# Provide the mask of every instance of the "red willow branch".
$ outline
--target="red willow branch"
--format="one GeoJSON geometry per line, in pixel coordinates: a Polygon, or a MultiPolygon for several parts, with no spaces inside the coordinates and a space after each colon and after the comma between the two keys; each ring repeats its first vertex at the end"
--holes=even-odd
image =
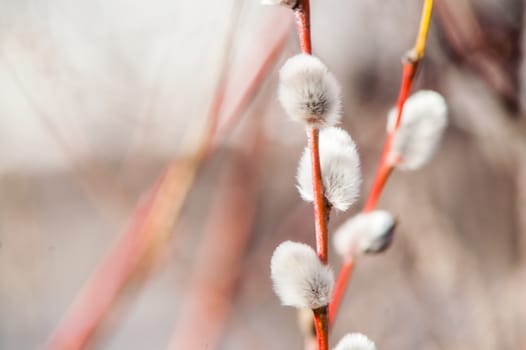
{"type": "Polygon", "coordinates": [[[332,326],[335,320],[336,313],[339,309],[345,293],[346,287],[354,269],[354,259],[351,259],[344,261],[341,267],[334,287],[334,291],[329,308],[329,325],[332,326]]]}
{"type": "Polygon", "coordinates": [[[310,126],[307,131],[308,137],[309,149],[311,154],[313,186],[314,208],[316,239],[316,247],[318,255],[323,264],[328,264],[328,244],[327,215],[326,211],[327,207],[325,198],[324,196],[319,153],[319,130],[310,126]]]}
{"type": "MultiPolygon", "coordinates": [[[[316,237],[316,248],[318,256],[323,264],[328,264],[328,238],[327,223],[326,219],[328,216],[326,212],[327,206],[325,202],[320,162],[319,149],[319,130],[313,127],[308,127],[307,131],[309,148],[311,156],[314,206],[314,214],[316,237]]],[[[306,54],[312,54],[310,23],[310,0],[299,0],[295,10],[296,21],[302,52],[306,54]]],[[[328,309],[328,305],[314,311],[314,319],[316,330],[318,345],[318,350],[328,350],[328,321],[327,317],[328,309]]]]}
{"type": "Polygon", "coordinates": [[[328,333],[329,335],[328,329],[329,327],[327,314],[328,310],[327,306],[322,307],[313,311],[314,315],[314,322],[317,338],[318,350],[328,350],[328,333]]]}
{"type": "Polygon", "coordinates": [[[312,54],[311,36],[310,21],[310,0],[299,0],[297,5],[294,10],[296,19],[297,30],[299,35],[301,49],[303,53],[312,54]]]}
{"type": "Polygon", "coordinates": [[[417,67],[421,59],[411,54],[412,50],[404,59],[403,66],[402,78],[399,95],[397,103],[397,113],[395,126],[392,131],[388,133],[382,154],[379,167],[377,172],[370,192],[363,210],[365,212],[372,211],[376,206],[385,185],[393,169],[393,163],[389,161],[388,157],[390,153],[394,136],[398,128],[399,128],[404,105],[409,95],[417,67]]]}
{"type": "MultiPolygon", "coordinates": [[[[370,192],[362,212],[368,212],[375,209],[381,194],[390,175],[394,169],[394,162],[388,158],[390,155],[394,136],[400,125],[404,105],[410,93],[412,85],[419,63],[423,59],[428,31],[432,12],[433,0],[426,0],[423,6],[419,30],[414,47],[406,54],[403,60],[403,66],[401,83],[397,103],[397,114],[394,128],[387,135],[378,169],[370,192]]],[[[355,265],[355,259],[349,259],[343,262],[343,263],[336,280],[332,302],[329,306],[329,324],[333,324],[342,301],[349,280],[355,265]]]]}

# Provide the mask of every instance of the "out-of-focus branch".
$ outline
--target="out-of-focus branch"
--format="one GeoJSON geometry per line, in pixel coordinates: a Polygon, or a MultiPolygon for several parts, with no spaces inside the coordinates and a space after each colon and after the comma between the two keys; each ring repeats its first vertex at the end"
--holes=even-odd
{"type": "Polygon", "coordinates": [[[141,266],[148,266],[163,246],[170,234],[177,216],[183,204],[195,176],[196,168],[195,163],[191,162],[172,162],[167,169],[155,187],[151,189],[136,209],[132,217],[129,227],[119,239],[101,263],[80,293],[53,334],[48,344],[48,349],[81,349],[85,348],[114,303],[135,272],[139,270],[141,266]]]}
{"type": "MultiPolygon", "coordinates": [[[[126,286],[137,272],[149,271],[153,260],[159,253],[172,231],[180,210],[193,183],[196,174],[203,163],[216,149],[217,143],[209,141],[215,135],[205,132],[193,156],[187,161],[175,161],[170,164],[155,186],[149,193],[146,200],[141,204],[132,215],[129,227],[110,250],[55,330],[48,344],[48,349],[82,349],[87,346],[103,320],[126,286]]],[[[230,121],[229,128],[223,131],[225,137],[243,114],[243,109],[254,96],[266,73],[284,45],[288,30],[286,26],[276,37],[269,38],[270,42],[264,46],[268,51],[251,65],[256,67],[256,73],[251,76],[247,89],[236,96],[242,96],[234,103],[236,107],[226,119],[230,121]]],[[[220,108],[212,108],[207,120],[213,124],[218,118],[220,108]]],[[[225,96],[222,90],[215,93],[225,96]]],[[[215,131],[215,126],[207,129],[215,131]]]]}
{"type": "MultiPolygon", "coordinates": [[[[252,132],[245,130],[244,143],[252,150],[248,156],[237,157],[223,173],[223,186],[215,195],[210,214],[204,233],[204,237],[195,256],[196,265],[193,270],[175,330],[169,348],[174,349],[197,349],[205,346],[212,349],[218,348],[222,332],[226,325],[232,304],[232,300],[236,284],[243,265],[243,259],[252,228],[257,202],[257,178],[260,155],[259,138],[252,132]]],[[[260,133],[261,129],[257,127],[255,132],[260,133]]]]}

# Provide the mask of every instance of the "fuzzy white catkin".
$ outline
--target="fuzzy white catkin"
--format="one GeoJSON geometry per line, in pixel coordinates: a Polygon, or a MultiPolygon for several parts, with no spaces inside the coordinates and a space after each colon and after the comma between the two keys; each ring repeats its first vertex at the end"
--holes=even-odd
{"type": "MultiPolygon", "coordinates": [[[[439,93],[429,90],[422,90],[409,97],[404,106],[400,126],[394,138],[392,152],[389,158],[395,163],[396,167],[405,170],[415,170],[422,166],[430,160],[436,151],[440,143],[444,131],[447,125],[447,106],[445,100],[439,93]]],[[[394,127],[396,119],[396,109],[392,109],[388,116],[387,130],[391,131],[394,127]]]]}
{"type": "Polygon", "coordinates": [[[329,72],[327,67],[317,58],[311,55],[303,54],[299,54],[287,60],[280,71],[280,82],[278,92],[279,99],[284,109],[291,119],[316,128],[322,128],[336,125],[341,120],[341,91],[340,86],[333,74],[329,72]]]}
{"type": "Polygon", "coordinates": [[[390,244],[392,240],[393,232],[396,222],[394,218],[389,212],[381,210],[377,210],[365,213],[361,213],[349,219],[340,226],[333,235],[333,242],[336,252],[343,257],[351,257],[357,251],[363,253],[378,253],[384,251],[390,244]]]}
{"type": "Polygon", "coordinates": [[[296,7],[298,0],[261,0],[261,4],[266,5],[280,5],[285,7],[292,8],[296,7]]]}
{"type": "MultiPolygon", "coordinates": [[[[358,153],[355,144],[347,132],[342,129],[335,127],[321,129],[319,136],[319,148],[321,172],[324,189],[324,195],[333,207],[341,211],[345,211],[354,203],[358,196],[361,182],[360,161],[358,153]]],[[[297,187],[302,198],[306,201],[313,202],[312,168],[310,152],[308,146],[301,157],[297,171],[297,187]]]]}
{"type": "Polygon", "coordinates": [[[306,308],[315,309],[327,305],[330,301],[334,283],[334,276],[332,271],[329,267],[322,264],[313,248],[306,244],[288,241],[285,241],[276,248],[271,259],[271,276],[274,290],[280,299],[283,305],[292,306],[298,308],[306,308]]]}
{"type": "Polygon", "coordinates": [[[376,350],[375,344],[364,335],[359,333],[352,333],[344,336],[333,350],[376,350]]]}

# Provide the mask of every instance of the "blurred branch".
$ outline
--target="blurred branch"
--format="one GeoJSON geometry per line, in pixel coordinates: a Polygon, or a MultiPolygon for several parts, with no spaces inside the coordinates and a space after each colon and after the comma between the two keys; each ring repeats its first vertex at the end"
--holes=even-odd
{"type": "MultiPolygon", "coordinates": [[[[118,240],[101,263],[55,330],[48,345],[48,349],[82,349],[87,346],[103,320],[126,286],[138,271],[148,271],[154,258],[158,255],[172,231],[182,206],[200,168],[207,159],[217,149],[217,143],[210,141],[216,128],[209,125],[202,137],[193,157],[186,161],[175,161],[168,165],[166,170],[156,185],[132,214],[130,226],[118,240]]],[[[243,96],[235,102],[236,107],[231,115],[226,117],[232,127],[240,120],[248,101],[252,100],[266,73],[284,46],[290,26],[284,26],[275,38],[270,40],[265,54],[259,57],[259,61],[251,62],[252,67],[258,67],[250,79],[246,90],[237,96],[243,96]]],[[[208,123],[214,125],[217,121],[221,105],[225,103],[223,91],[216,91],[218,101],[216,107],[210,109],[210,113],[207,118],[208,123]]],[[[224,130],[225,137],[232,128],[224,130]]],[[[275,17],[270,24],[274,26],[275,17]]]]}
{"type": "MultiPolygon", "coordinates": [[[[233,293],[243,265],[243,260],[256,213],[258,176],[261,154],[259,137],[253,134],[261,134],[260,123],[252,120],[251,131],[244,130],[243,143],[252,149],[249,154],[244,156],[234,155],[234,159],[223,172],[223,185],[215,195],[210,215],[204,231],[204,235],[195,257],[196,265],[191,273],[192,277],[186,290],[186,294],[169,349],[198,349],[205,346],[211,349],[217,349],[222,331],[225,327],[232,305],[233,293]]],[[[261,114],[255,117],[261,120],[261,114]]]]}
{"type": "Polygon", "coordinates": [[[146,266],[150,265],[168,238],[196,174],[196,163],[191,161],[185,162],[181,161],[170,164],[154,188],[147,193],[141,201],[133,214],[128,228],[118,240],[91,277],[76,299],[51,337],[48,345],[48,349],[81,349],[85,348],[114,303],[135,272],[146,266]]]}
{"type": "Polygon", "coordinates": [[[517,83],[513,77],[513,73],[508,72],[508,68],[509,64],[501,54],[497,53],[500,50],[493,50],[490,46],[491,42],[476,16],[469,0],[442,0],[437,2],[437,12],[440,25],[450,45],[459,58],[480,75],[506,102],[510,103],[512,107],[516,108],[518,104],[517,83]]]}

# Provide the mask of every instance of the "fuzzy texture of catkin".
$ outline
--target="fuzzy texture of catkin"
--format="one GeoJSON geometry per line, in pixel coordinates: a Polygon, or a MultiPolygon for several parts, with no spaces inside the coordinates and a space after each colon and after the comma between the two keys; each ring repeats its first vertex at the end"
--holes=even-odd
{"type": "MultiPolygon", "coordinates": [[[[404,106],[400,124],[393,141],[393,145],[389,159],[397,168],[404,170],[414,170],[419,168],[429,161],[435,153],[441,141],[445,129],[447,125],[447,105],[444,98],[437,92],[429,90],[422,90],[409,97],[404,106]]],[[[390,132],[394,127],[396,119],[396,109],[392,109],[388,116],[387,130],[390,132]]]]}
{"type": "Polygon", "coordinates": [[[389,212],[382,210],[376,210],[370,212],[358,214],[344,222],[335,232],[333,236],[333,244],[337,253],[343,257],[349,257],[353,256],[355,252],[366,253],[379,253],[387,249],[391,242],[396,222],[394,218],[389,212]]]}
{"type": "Polygon", "coordinates": [[[322,128],[336,125],[341,120],[341,88],[335,77],[319,59],[311,55],[303,54],[299,54],[288,59],[280,70],[279,77],[280,82],[278,92],[279,99],[284,109],[291,119],[312,127],[318,128],[322,128]]]}
{"type": "Polygon", "coordinates": [[[352,333],[344,336],[333,350],[376,350],[375,344],[364,335],[359,333],[352,333]]]}
{"type": "Polygon", "coordinates": [[[271,259],[271,276],[274,290],[283,305],[292,306],[298,308],[307,308],[314,309],[328,305],[332,294],[334,283],[334,276],[332,271],[329,267],[322,264],[313,248],[306,244],[288,241],[285,241],[276,248],[271,259]]]}
{"type": "Polygon", "coordinates": [[[261,0],[261,4],[266,5],[279,5],[290,8],[294,8],[296,7],[299,0],[261,0]]]}
{"type": "MultiPolygon", "coordinates": [[[[356,146],[354,142],[346,131],[340,128],[334,127],[321,129],[319,136],[319,145],[320,163],[322,179],[324,190],[324,195],[333,207],[341,211],[347,210],[355,201],[358,197],[361,182],[360,161],[356,146]]],[[[306,147],[299,163],[297,171],[297,187],[302,198],[306,201],[313,202],[312,168],[309,149],[306,147]]]]}

